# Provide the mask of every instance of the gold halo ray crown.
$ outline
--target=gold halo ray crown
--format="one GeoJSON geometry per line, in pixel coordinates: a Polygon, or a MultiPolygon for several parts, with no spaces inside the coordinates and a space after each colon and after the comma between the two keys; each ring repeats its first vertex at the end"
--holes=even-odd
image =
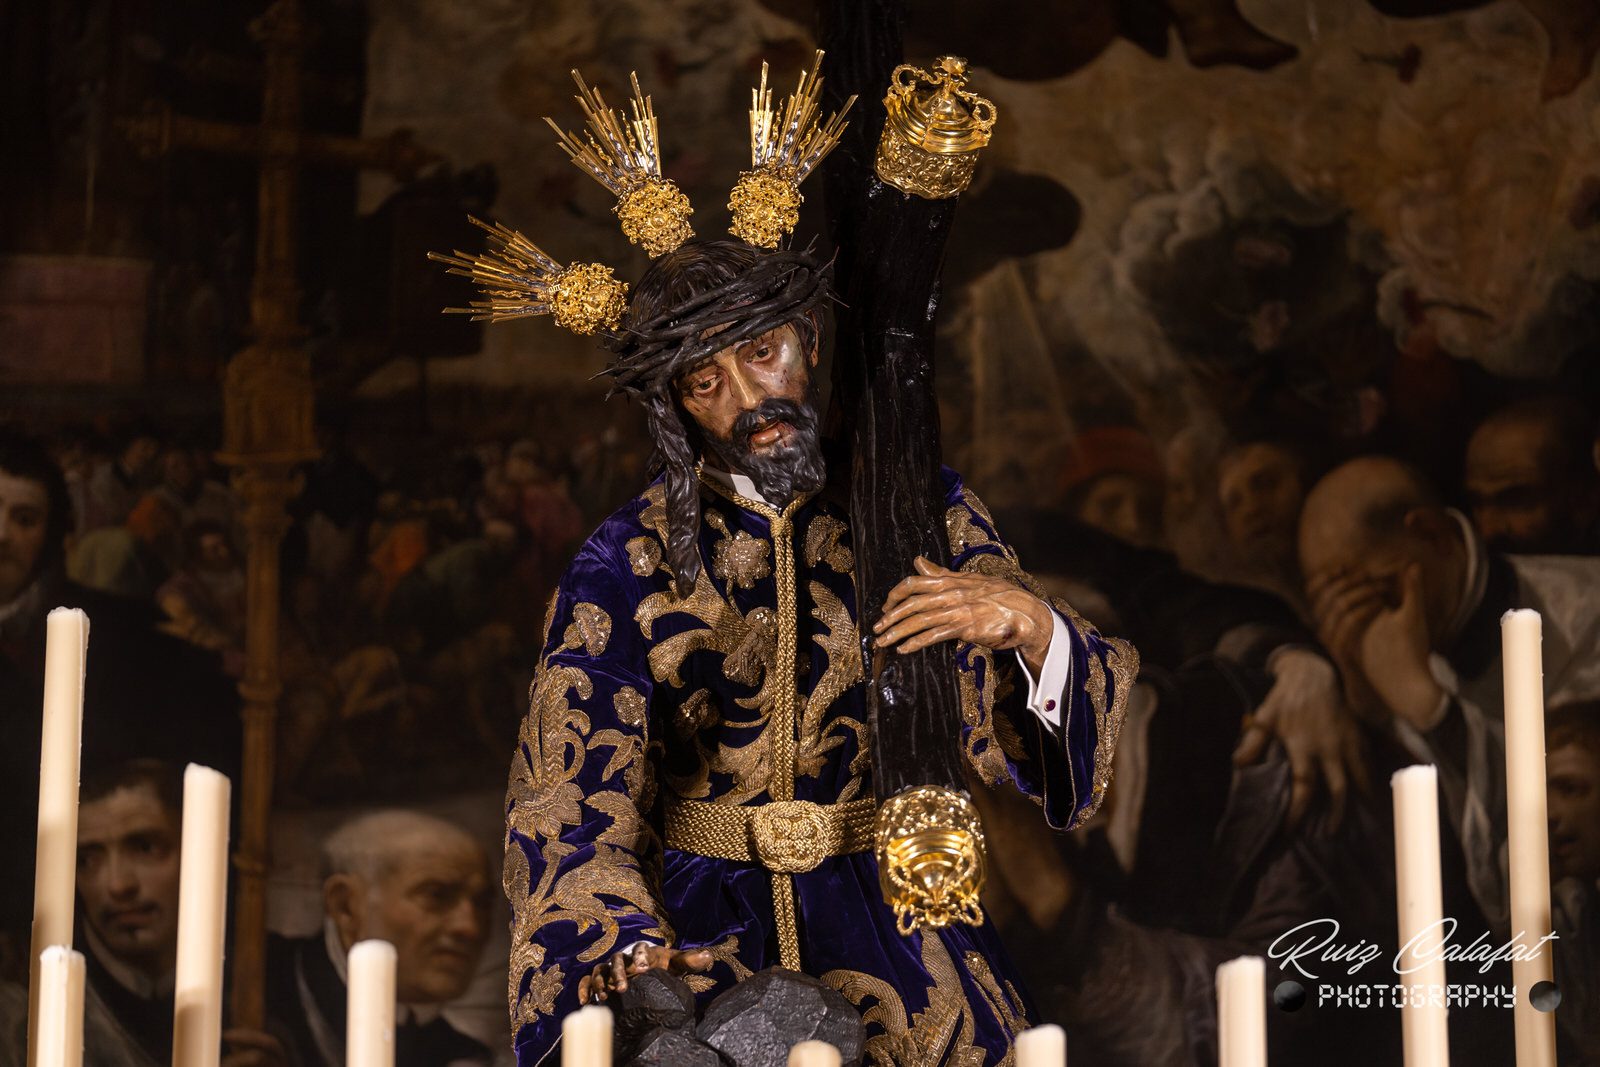
{"type": "Polygon", "coordinates": [[[588,86],[577,70],[571,72],[580,92],[576,99],[585,116],[588,129],[584,136],[564,130],[549,117],[545,117],[571,162],[618,198],[614,210],[627,237],[653,258],[669,252],[693,236],[691,203],[674,182],[662,176],[658,126],[651,99],[641,91],[636,72],[630,75],[632,120],[607,106],[598,88],[588,86]]]}
{"type": "Polygon", "coordinates": [[[768,86],[768,65],[763,61],[760,86],[753,90],[750,112],[751,169],[742,173],[732,192],[728,206],[733,215],[730,233],[753,245],[775,249],[799,222],[800,184],[833,149],[847,126],[844,116],[857,98],[852,95],[839,111],[823,122],[817,121],[822,83],[820,68],[824,53],[818,50],[810,71],[802,71],[795,92],[789,96],[780,110],[773,107],[773,92],[768,86]]]}
{"type": "Polygon", "coordinates": [[[613,276],[610,268],[598,263],[575,263],[562,267],[523,235],[500,224],[490,224],[469,216],[470,221],[489,233],[490,250],[479,255],[457,251],[451,256],[428,252],[429,259],[448,265],[448,273],[470,278],[487,299],[473,302],[467,308],[447,308],[446,312],[471,314],[474,321],[500,322],[535,315],[550,314],[559,326],[584,335],[617,328],[625,308],[628,286],[613,276]]]}
{"type": "MultiPolygon", "coordinates": [[[[598,87],[591,87],[575,69],[576,98],[587,128],[568,132],[546,117],[570,161],[616,197],[614,211],[626,236],[654,259],[671,252],[692,236],[690,201],[673,181],[663,176],[659,129],[651,98],[643,93],[636,73],[630,75],[631,96],[629,113],[610,108],[598,87]]],[[[753,246],[777,250],[798,223],[799,185],[836,146],[847,125],[843,117],[856,100],[853,95],[837,113],[819,122],[822,51],[817,51],[811,68],[801,72],[795,91],[776,107],[765,62],[750,108],[751,169],[741,173],[728,205],[734,217],[730,232],[753,246]]],[[[616,333],[627,309],[628,287],[604,264],[575,262],[562,266],[527,238],[506,226],[470,220],[490,234],[486,252],[428,256],[474,282],[484,299],[448,310],[492,323],[548,313],[559,326],[583,334],[616,333]]]]}

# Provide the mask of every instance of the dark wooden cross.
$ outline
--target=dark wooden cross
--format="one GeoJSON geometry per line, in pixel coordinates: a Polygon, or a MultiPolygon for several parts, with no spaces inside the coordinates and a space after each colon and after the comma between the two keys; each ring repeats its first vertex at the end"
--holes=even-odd
{"type": "MultiPolygon", "coordinates": [[[[932,346],[943,256],[958,199],[925,200],[886,185],[874,173],[874,159],[885,116],[880,102],[903,55],[904,0],[831,0],[823,6],[824,93],[831,98],[823,109],[838,108],[853,93],[864,102],[826,166],[826,189],[832,233],[838,248],[834,281],[840,297],[833,366],[833,430],[850,448],[852,537],[856,561],[858,620],[867,636],[891,588],[911,573],[918,554],[944,566],[949,561],[940,473],[941,449],[932,346]]],[[[886,656],[864,648],[870,664],[869,711],[875,789],[880,802],[909,787],[931,785],[963,788],[958,680],[951,643],[942,642],[912,654],[886,656]]]]}
{"type": "Polygon", "coordinates": [[[251,126],[191,118],[162,110],[122,123],[139,148],[151,154],[183,149],[254,157],[260,162],[256,261],[251,300],[252,343],[228,363],[224,378],[224,448],[219,458],[234,469],[233,484],[243,504],[247,590],[246,667],[242,682],[244,745],[239,793],[240,831],[234,854],[235,882],[230,1016],[234,1025],[258,1029],[264,1024],[266,880],[277,705],[281,690],[278,637],[280,592],[279,549],[288,524],[286,505],[299,490],[295,468],[316,455],[313,423],[313,384],[299,317],[301,295],[296,272],[299,170],[306,165],[385,170],[406,181],[439,156],[417,147],[404,130],[379,140],[317,134],[302,127],[302,61],[308,35],[299,0],[275,0],[251,27],[265,54],[261,124],[251,126]]]}

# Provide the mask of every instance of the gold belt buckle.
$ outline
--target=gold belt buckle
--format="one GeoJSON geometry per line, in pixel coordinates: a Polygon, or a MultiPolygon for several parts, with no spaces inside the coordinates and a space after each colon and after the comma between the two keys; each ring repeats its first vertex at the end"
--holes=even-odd
{"type": "Polygon", "coordinates": [[[811,801],[793,800],[769,802],[756,808],[752,815],[750,824],[756,858],[769,870],[780,873],[799,873],[812,870],[833,852],[833,822],[821,806],[811,801]]]}

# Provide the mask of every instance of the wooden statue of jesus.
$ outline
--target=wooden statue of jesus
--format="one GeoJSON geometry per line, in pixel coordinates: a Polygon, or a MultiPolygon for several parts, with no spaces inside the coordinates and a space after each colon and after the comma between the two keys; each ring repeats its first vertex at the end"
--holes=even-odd
{"type": "MultiPolygon", "coordinates": [[[[843,109],[819,123],[816,68],[780,110],[761,81],[751,113],[753,167],[734,186],[732,239],[693,238],[687,199],[661,171],[654,108],[636,82],[631,120],[579,80],[590,135],[561,134],[569,156],[616,195],[623,231],[653,258],[631,293],[602,264],[559,264],[518,233],[493,226],[489,255],[444,257],[488,296],[474,308],[489,319],[550,313],[560,326],[607,335],[614,388],[642,404],[657,448],[658,476],[593,532],[567,568],[553,600],[507,792],[505,886],[514,911],[509,992],[519,1064],[538,1064],[559,1042],[563,1017],[657,967],[680,974],[704,1000],[752,973],[778,964],[820,978],[863,1012],[872,1064],[1003,1063],[1033,1014],[981,912],[908,934],[882,891],[873,835],[881,798],[907,785],[957,786],[965,770],[1033,797],[1053,828],[1076,827],[1099,807],[1138,657],[1125,642],[1103,638],[1064,604],[1046,601],[974,493],[939,462],[930,350],[940,255],[953,203],[911,196],[871,176],[870,137],[882,118],[861,120],[829,180],[847,311],[839,331],[832,440],[856,455],[828,462],[815,377],[833,288],[828,258],[787,246],[800,204],[798,184],[839,141],[843,109]]],[[[842,0],[832,6],[842,79],[881,88],[899,50],[897,2],[842,0]]]]}

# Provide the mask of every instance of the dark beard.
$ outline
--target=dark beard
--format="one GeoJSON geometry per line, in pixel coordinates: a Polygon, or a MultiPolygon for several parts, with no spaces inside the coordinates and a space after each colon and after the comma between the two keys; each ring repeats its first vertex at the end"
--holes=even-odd
{"type": "Polygon", "coordinates": [[[821,489],[825,481],[826,469],[820,445],[818,409],[809,397],[803,402],[770,397],[753,410],[744,412],[737,418],[728,438],[705,437],[706,448],[718,462],[729,470],[749,477],[765,500],[782,509],[799,493],[811,493],[821,489]],[[795,429],[791,441],[780,448],[762,454],[752,451],[749,438],[763,425],[773,421],[784,421],[795,429]]]}

